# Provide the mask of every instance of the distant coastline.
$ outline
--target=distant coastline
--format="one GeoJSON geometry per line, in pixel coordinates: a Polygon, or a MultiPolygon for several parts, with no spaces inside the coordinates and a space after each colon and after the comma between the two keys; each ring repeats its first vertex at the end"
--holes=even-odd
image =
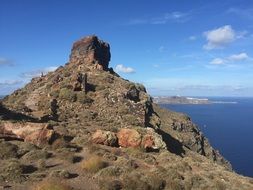
{"type": "Polygon", "coordinates": [[[210,100],[207,98],[198,98],[192,97],[174,96],[156,96],[154,97],[153,98],[154,102],[158,104],[235,104],[238,102],[234,101],[214,101],[210,100]]]}

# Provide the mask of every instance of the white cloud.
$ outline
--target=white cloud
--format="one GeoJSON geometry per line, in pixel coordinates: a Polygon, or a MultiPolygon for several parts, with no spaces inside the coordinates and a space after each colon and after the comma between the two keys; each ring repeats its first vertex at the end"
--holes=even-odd
{"type": "Polygon", "coordinates": [[[208,49],[209,50],[218,48],[222,48],[228,44],[232,42],[236,39],[236,34],[235,32],[230,25],[226,25],[209,31],[204,32],[204,36],[206,37],[207,43],[208,44],[204,45],[204,49],[208,49]]]}
{"type": "Polygon", "coordinates": [[[118,65],[117,65],[115,69],[117,71],[115,72],[129,73],[134,73],[135,71],[133,68],[129,67],[125,67],[124,65],[120,64],[118,65]]]}
{"type": "Polygon", "coordinates": [[[253,10],[252,8],[248,9],[247,9],[231,8],[227,10],[227,13],[231,13],[237,15],[246,19],[253,19],[253,10]]]}
{"type": "Polygon", "coordinates": [[[9,94],[18,88],[22,87],[25,83],[24,81],[20,80],[3,80],[5,81],[0,81],[0,95],[5,95],[9,94]]]}
{"type": "Polygon", "coordinates": [[[215,58],[210,62],[211,63],[209,64],[220,65],[233,62],[238,62],[245,61],[249,59],[252,59],[246,54],[248,53],[243,52],[242,53],[230,55],[230,56],[223,58],[215,58]]]}
{"type": "Polygon", "coordinates": [[[174,12],[166,13],[161,16],[149,18],[136,18],[131,20],[126,24],[129,25],[133,25],[150,24],[165,24],[169,22],[180,22],[178,23],[187,22],[185,21],[189,20],[189,13],[186,13],[175,11],[174,12]]]}
{"type": "Polygon", "coordinates": [[[219,65],[224,64],[227,62],[223,59],[219,58],[217,58],[213,59],[210,63],[210,64],[219,65]]]}
{"type": "Polygon", "coordinates": [[[245,53],[241,53],[239,54],[234,54],[228,57],[229,60],[234,61],[241,61],[246,60],[250,57],[245,53]]]}
{"type": "Polygon", "coordinates": [[[49,66],[51,67],[46,67],[44,70],[45,73],[56,71],[55,70],[59,67],[55,66],[49,66]]]}
{"type": "Polygon", "coordinates": [[[249,32],[245,30],[243,31],[237,32],[236,39],[240,39],[245,38],[245,37],[249,32]]]}
{"type": "Polygon", "coordinates": [[[146,19],[133,19],[131,20],[126,24],[131,25],[137,25],[144,24],[148,23],[148,20],[146,19]]]}
{"type": "Polygon", "coordinates": [[[2,82],[0,82],[0,86],[2,87],[3,86],[9,86],[21,84],[24,82],[20,80],[6,80],[2,82]]]}
{"type": "Polygon", "coordinates": [[[59,67],[53,66],[49,67],[47,67],[43,69],[34,70],[34,71],[25,72],[20,75],[24,78],[32,79],[31,78],[42,76],[41,75],[43,74],[44,75],[50,72],[54,71],[59,67]]]}
{"type": "Polygon", "coordinates": [[[178,19],[182,18],[186,16],[186,14],[181,12],[173,12],[169,14],[167,14],[168,19],[169,18],[178,19]]]}
{"type": "Polygon", "coordinates": [[[1,65],[4,66],[2,65],[13,66],[14,65],[12,61],[8,59],[1,57],[0,58],[0,67],[1,65]]]}
{"type": "Polygon", "coordinates": [[[150,23],[153,24],[165,24],[170,21],[177,22],[184,22],[188,20],[189,18],[189,14],[175,11],[175,12],[166,13],[161,17],[154,18],[150,19],[150,23]]]}
{"type": "Polygon", "coordinates": [[[195,36],[190,36],[188,39],[191,41],[193,41],[197,39],[197,37],[195,36]]]}
{"type": "Polygon", "coordinates": [[[160,46],[158,50],[160,51],[158,52],[164,52],[166,48],[164,46],[160,46]]]}

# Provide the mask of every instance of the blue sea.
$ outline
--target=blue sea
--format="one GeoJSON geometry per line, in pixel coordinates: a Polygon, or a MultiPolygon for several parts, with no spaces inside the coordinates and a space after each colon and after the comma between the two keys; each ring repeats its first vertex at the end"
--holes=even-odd
{"type": "Polygon", "coordinates": [[[253,177],[253,98],[207,98],[213,101],[224,102],[222,103],[211,104],[201,105],[184,105],[180,104],[174,105],[163,105],[161,106],[178,112],[183,112],[190,116],[193,122],[197,124],[199,128],[203,131],[205,136],[209,139],[209,141],[214,148],[218,149],[221,154],[232,164],[233,168],[236,172],[245,176],[253,177]],[[231,103],[224,103],[229,102],[231,103]]]}

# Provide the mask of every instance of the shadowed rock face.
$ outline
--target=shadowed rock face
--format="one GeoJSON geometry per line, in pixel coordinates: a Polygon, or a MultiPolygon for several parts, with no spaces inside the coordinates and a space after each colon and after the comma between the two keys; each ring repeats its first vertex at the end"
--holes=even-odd
{"type": "Polygon", "coordinates": [[[103,70],[107,70],[108,68],[109,63],[111,55],[110,52],[110,48],[109,44],[98,39],[97,36],[88,36],[74,43],[71,52],[70,59],[70,63],[84,64],[95,64],[98,69],[103,70]]]}

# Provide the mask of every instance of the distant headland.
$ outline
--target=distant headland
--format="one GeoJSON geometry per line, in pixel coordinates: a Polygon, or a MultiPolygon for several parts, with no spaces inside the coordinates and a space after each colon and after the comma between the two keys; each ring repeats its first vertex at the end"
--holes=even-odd
{"type": "Polygon", "coordinates": [[[232,102],[220,101],[214,101],[210,100],[207,98],[198,98],[192,97],[174,96],[157,96],[153,97],[154,102],[158,104],[219,104],[235,104],[238,102],[230,101],[232,102]]]}

